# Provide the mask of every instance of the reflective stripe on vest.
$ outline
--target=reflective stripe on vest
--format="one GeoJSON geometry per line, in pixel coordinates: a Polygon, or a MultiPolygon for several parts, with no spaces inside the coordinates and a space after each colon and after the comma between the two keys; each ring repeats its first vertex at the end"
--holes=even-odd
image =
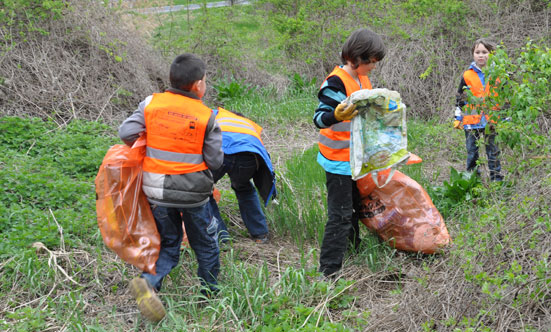
{"type": "Polygon", "coordinates": [[[144,112],[147,135],[147,146],[143,166],[144,171],[160,174],[185,174],[204,170],[208,168],[203,159],[202,153],[206,129],[213,110],[205,106],[201,101],[170,92],[153,94],[152,100],[146,107],[144,112]]]}
{"type": "Polygon", "coordinates": [[[259,125],[248,119],[244,117],[238,115],[234,113],[219,107],[217,117],[216,115],[216,120],[218,124],[223,132],[231,132],[242,133],[254,136],[262,143],[261,135],[262,129],[259,125]]]}
{"type": "MultiPolygon", "coordinates": [[[[321,129],[319,137],[319,148],[324,157],[330,160],[339,161],[349,161],[350,121],[348,120],[334,124],[328,128],[321,129]]],[[[333,76],[338,76],[344,84],[346,91],[346,95],[349,96],[354,92],[360,90],[360,85],[343,69],[338,66],[336,66],[334,70],[328,75],[324,82],[329,78],[333,76]]],[[[359,76],[362,89],[371,89],[372,87],[368,77],[366,76],[359,76]]]]}
{"type": "MultiPolygon", "coordinates": [[[[479,98],[483,98],[490,94],[490,84],[488,83],[484,86],[479,77],[477,73],[473,70],[469,68],[463,75],[464,80],[469,89],[475,97],[479,98]]],[[[483,114],[485,118],[487,121],[489,117],[481,112],[481,114],[477,114],[476,109],[480,107],[480,105],[473,105],[469,104],[464,106],[464,110],[466,114],[463,117],[462,121],[463,125],[474,125],[479,124],[482,118],[483,114]]]]}

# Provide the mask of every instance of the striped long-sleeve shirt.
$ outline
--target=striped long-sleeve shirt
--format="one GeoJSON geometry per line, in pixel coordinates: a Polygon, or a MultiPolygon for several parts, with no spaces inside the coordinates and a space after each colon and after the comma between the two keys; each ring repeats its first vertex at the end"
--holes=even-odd
{"type": "MultiPolygon", "coordinates": [[[[322,85],[318,93],[319,104],[314,114],[313,119],[314,124],[320,129],[327,128],[340,121],[335,119],[334,112],[336,106],[342,102],[347,96],[344,84],[338,76],[330,76],[322,85]]],[[[318,163],[323,167],[325,171],[336,174],[345,175],[351,175],[350,164],[348,161],[336,161],[328,159],[319,152],[317,159],[318,163]]]]}

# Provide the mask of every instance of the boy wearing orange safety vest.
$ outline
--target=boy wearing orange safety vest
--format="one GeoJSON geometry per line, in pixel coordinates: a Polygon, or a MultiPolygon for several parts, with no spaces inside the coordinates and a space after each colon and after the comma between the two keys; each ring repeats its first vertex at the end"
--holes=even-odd
{"type": "MultiPolygon", "coordinates": [[[[268,227],[255,186],[266,205],[276,196],[275,175],[269,154],[265,148],[261,137],[262,127],[246,117],[219,107],[215,112],[217,122],[221,128],[223,139],[224,162],[221,168],[213,172],[215,183],[227,173],[230,178],[232,188],[236,195],[242,219],[254,242],[262,244],[268,242],[268,227]]],[[[220,215],[216,201],[211,196],[210,203],[215,215],[219,221],[219,235],[222,241],[228,240],[229,236],[226,226],[220,215]]]]}
{"type": "Polygon", "coordinates": [[[457,93],[454,127],[458,129],[462,127],[465,131],[467,155],[466,169],[470,172],[475,171],[479,174],[477,163],[479,156],[479,149],[477,142],[483,134],[485,137],[485,147],[488,160],[488,165],[491,181],[502,181],[501,168],[499,157],[500,152],[495,142],[495,138],[496,134],[492,122],[489,126],[489,131],[487,134],[485,128],[489,123],[489,119],[488,115],[481,111],[477,110],[481,105],[476,105],[468,104],[465,97],[465,90],[470,90],[474,96],[483,102],[485,97],[495,93],[489,83],[489,79],[485,75],[482,69],[486,66],[488,60],[489,54],[495,50],[495,44],[484,39],[479,39],[474,44],[472,48],[472,52],[474,60],[469,67],[463,74],[457,93]]]}
{"type": "Polygon", "coordinates": [[[350,139],[350,121],[357,113],[354,105],[346,106],[342,101],[356,91],[363,89],[372,89],[371,84],[367,75],[385,55],[385,47],[379,35],[367,29],[360,29],[353,32],[346,41],[342,49],[341,58],[343,65],[335,67],[322,84],[318,93],[319,105],[315,112],[313,119],[315,125],[320,129],[318,162],[326,172],[328,219],[325,228],[320,257],[320,270],[326,277],[332,277],[341,269],[345,253],[350,241],[356,250],[360,244],[359,229],[359,223],[360,199],[356,183],[351,176],[349,143],[350,139]]]}
{"type": "Polygon", "coordinates": [[[217,169],[222,165],[223,159],[221,131],[215,120],[212,110],[203,104],[201,100],[206,90],[206,68],[204,62],[194,55],[186,53],[175,58],[170,68],[170,80],[171,88],[162,93],[154,93],[140,103],[137,110],[119,126],[119,136],[127,144],[132,144],[140,135],[145,134],[147,142],[146,153],[143,164],[143,190],[149,201],[161,239],[160,253],[156,265],[156,274],[144,273],[130,282],[130,289],[137,302],[141,313],[147,318],[153,321],[160,321],[166,313],[162,303],[155,293],[160,290],[163,279],[179,262],[180,248],[183,236],[182,220],[185,226],[190,246],[194,250],[198,263],[198,275],[203,287],[201,291],[204,295],[209,296],[217,291],[217,278],[219,271],[219,251],[217,234],[218,224],[217,220],[212,214],[208,202],[213,190],[213,179],[211,171],[217,169]]]}

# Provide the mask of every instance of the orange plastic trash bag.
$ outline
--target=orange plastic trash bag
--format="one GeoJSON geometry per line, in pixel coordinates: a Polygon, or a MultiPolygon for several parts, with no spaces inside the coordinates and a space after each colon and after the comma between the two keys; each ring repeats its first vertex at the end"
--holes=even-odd
{"type": "Polygon", "coordinates": [[[213,187],[213,198],[215,199],[216,203],[219,203],[221,198],[221,192],[215,187],[213,187]]]}
{"type": "MultiPolygon", "coordinates": [[[[451,240],[443,218],[432,202],[430,197],[421,185],[403,173],[396,171],[388,184],[381,188],[377,188],[370,175],[356,181],[361,197],[360,220],[372,231],[391,246],[400,250],[430,254],[434,253],[448,244],[451,240]]],[[[389,172],[379,172],[378,181],[386,181],[389,172]]]]}
{"type": "Polygon", "coordinates": [[[155,264],[158,258],[160,247],[160,238],[150,206],[145,195],[142,190],[142,164],[145,153],[145,137],[141,136],[132,147],[121,144],[112,146],[105,156],[95,180],[96,196],[96,208],[98,223],[105,245],[116,253],[121,259],[145,272],[155,274],[155,264]]]}

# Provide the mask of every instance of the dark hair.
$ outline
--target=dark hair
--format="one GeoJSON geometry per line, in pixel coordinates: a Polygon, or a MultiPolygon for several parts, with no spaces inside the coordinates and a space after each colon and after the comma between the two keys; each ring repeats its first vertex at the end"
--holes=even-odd
{"type": "Polygon", "coordinates": [[[174,88],[186,91],[190,90],[195,82],[201,80],[204,76],[206,72],[206,65],[201,59],[194,55],[189,53],[184,53],[175,58],[170,67],[170,74],[169,76],[171,87],[174,88]]]}
{"type": "Polygon", "coordinates": [[[349,61],[351,62],[353,68],[356,69],[361,63],[371,63],[374,58],[377,62],[384,58],[386,51],[384,44],[380,36],[374,32],[366,28],[362,28],[355,31],[348,37],[343,46],[341,54],[341,59],[344,65],[349,61]]]}
{"type": "Polygon", "coordinates": [[[474,54],[474,51],[476,47],[480,44],[482,44],[490,53],[494,51],[496,48],[496,44],[493,42],[483,38],[476,40],[471,50],[471,54],[474,54]]]}

